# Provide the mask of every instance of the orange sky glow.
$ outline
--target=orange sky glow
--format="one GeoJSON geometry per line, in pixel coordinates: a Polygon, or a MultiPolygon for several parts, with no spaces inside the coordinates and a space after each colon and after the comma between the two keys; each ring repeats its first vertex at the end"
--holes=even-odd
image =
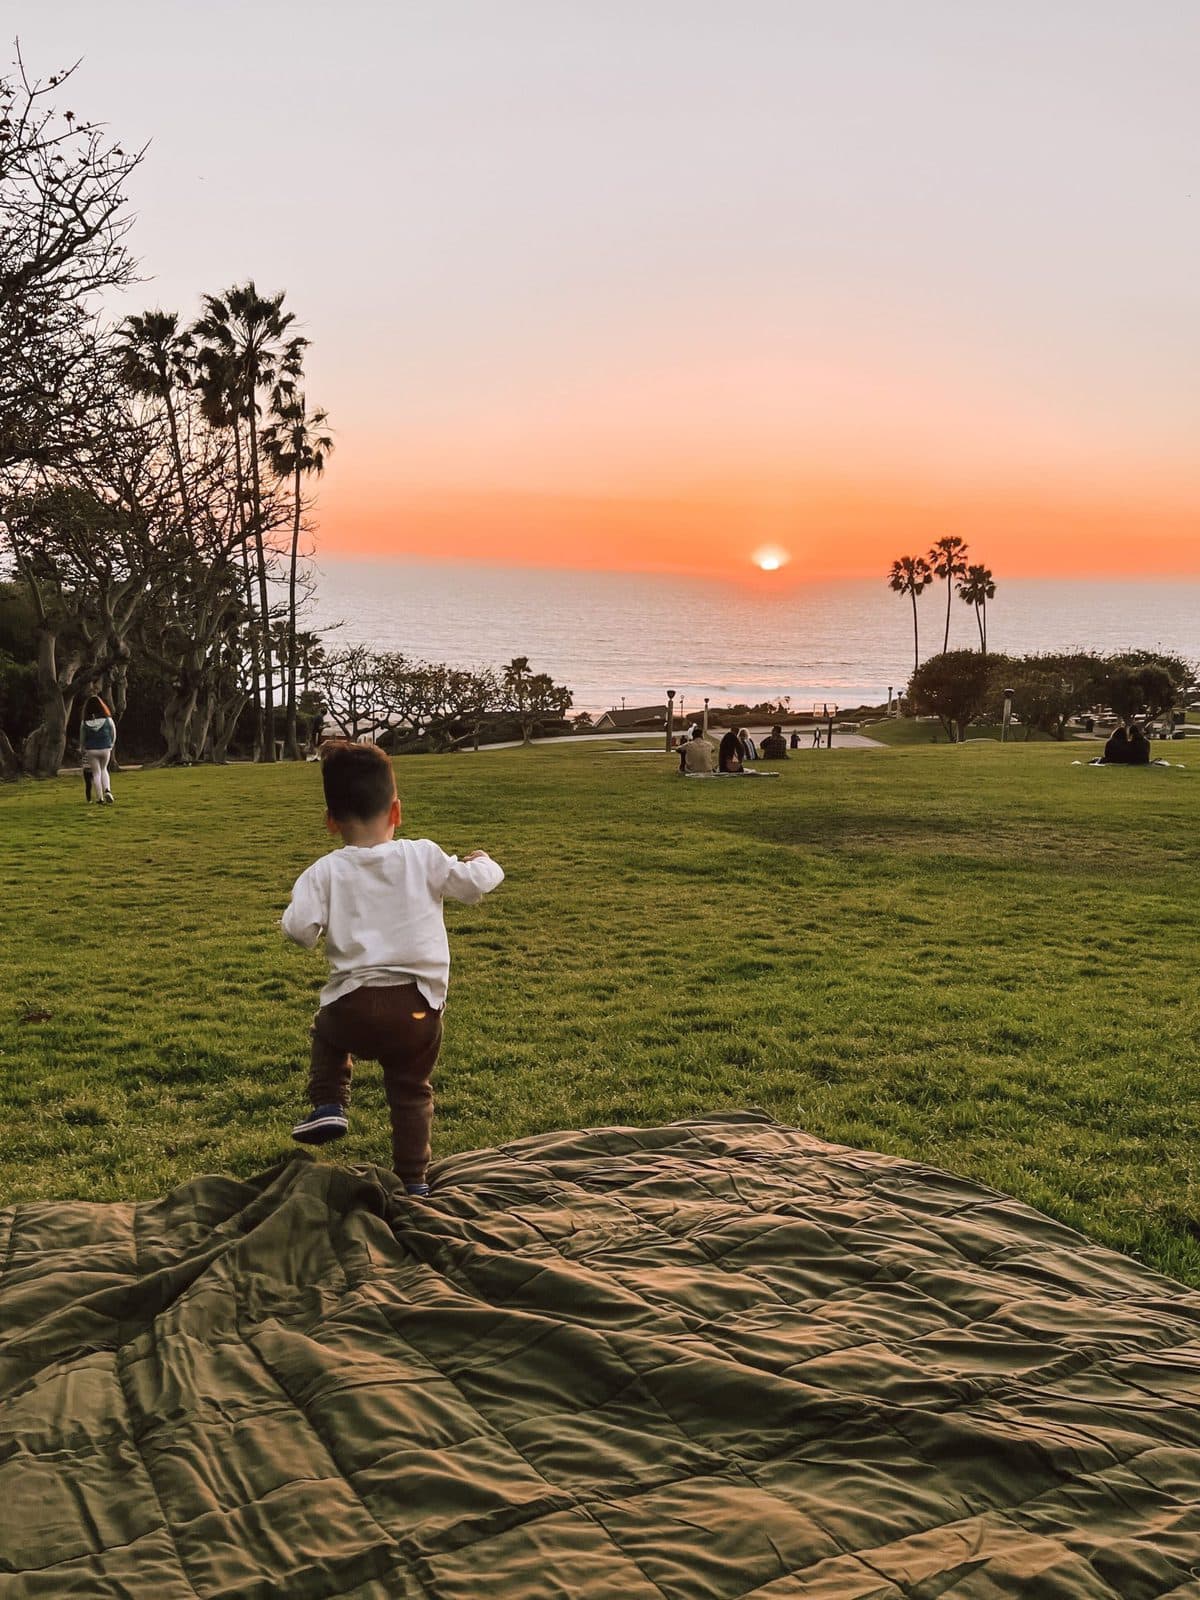
{"type": "Polygon", "coordinates": [[[774,585],[835,577],[884,576],[896,555],[923,553],[945,532],[966,538],[972,557],[1009,576],[1184,576],[1200,572],[1200,503],[1172,498],[1158,482],[1139,495],[1131,491],[1078,493],[953,488],[925,489],[910,484],[877,482],[865,488],[816,481],[775,497],[635,496],[456,490],[359,494],[346,482],[329,486],[322,505],[322,548],[328,555],[493,561],[584,569],[713,573],[774,585]],[[778,572],[759,572],[753,564],[754,553],[767,544],[780,545],[791,558],[778,572]]]}
{"type": "Polygon", "coordinates": [[[120,311],[163,305],[194,317],[202,295],[251,276],[266,291],[283,289],[305,335],[307,398],[328,411],[337,444],[311,517],[319,557],[380,556],[739,575],[752,584],[886,574],[892,560],[956,533],[997,576],[1200,576],[1200,103],[1194,90],[1200,16],[1195,0],[991,0],[841,0],[835,5],[717,0],[504,0],[342,8],[332,28],[317,0],[212,0],[198,29],[187,7],[157,6],[151,30],[145,0],[62,0],[24,10],[22,49],[39,70],[82,56],[78,104],[148,155],[136,177],[134,246],[144,272],[120,311]],[[752,553],[774,543],[792,556],[776,573],[755,570],[752,553]]]}
{"type": "Polygon", "coordinates": [[[894,556],[921,553],[947,532],[966,538],[973,557],[1005,576],[1168,576],[1200,573],[1200,482],[1188,408],[1166,404],[1152,377],[1134,370],[1100,376],[1084,351],[1073,369],[1033,338],[999,350],[978,332],[953,339],[938,329],[906,342],[879,326],[811,337],[804,351],[770,340],[758,317],[726,313],[720,325],[710,318],[703,355],[688,355],[682,329],[643,329],[613,354],[582,350],[568,376],[553,379],[533,362],[512,368],[494,388],[477,381],[452,388],[436,371],[417,375],[421,401],[385,439],[364,414],[321,495],[322,545],[329,555],[403,556],[616,570],[695,571],[780,583],[886,573],[894,556]],[[752,554],[765,544],[779,544],[792,558],[777,574],[753,571],[752,554]]]}

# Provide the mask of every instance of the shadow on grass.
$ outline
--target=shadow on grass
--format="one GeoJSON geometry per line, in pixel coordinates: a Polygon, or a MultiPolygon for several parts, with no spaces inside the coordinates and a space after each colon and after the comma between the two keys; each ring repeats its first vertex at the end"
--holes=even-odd
{"type": "Polygon", "coordinates": [[[1001,825],[986,817],[960,817],[941,825],[898,808],[884,810],[873,804],[869,817],[825,807],[782,812],[758,811],[709,820],[711,827],[742,840],[751,839],[765,845],[794,850],[817,850],[850,856],[906,856],[922,860],[923,865],[970,863],[975,870],[1020,871],[1034,866],[1040,873],[1048,867],[1084,877],[1111,872],[1116,866],[1153,868],[1162,864],[1159,849],[1128,839],[1115,820],[1112,832],[1089,829],[1079,823],[1052,830],[1008,821],[1001,825]]]}

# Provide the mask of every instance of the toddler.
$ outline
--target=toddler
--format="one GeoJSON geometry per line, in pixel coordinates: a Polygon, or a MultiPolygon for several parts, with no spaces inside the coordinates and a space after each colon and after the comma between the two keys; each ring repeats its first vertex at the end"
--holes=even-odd
{"type": "Polygon", "coordinates": [[[429,840],[394,839],[402,815],[390,760],[378,746],[331,740],[321,751],[327,830],[342,837],[345,846],[319,859],[297,878],[281,927],[287,937],[311,950],[323,932],[330,973],[312,1029],[311,1068],[308,1091],[314,1110],[293,1128],[293,1139],[319,1145],[347,1133],[353,1056],[379,1060],[390,1112],[394,1169],[411,1195],[426,1195],[433,1102],[430,1079],[440,1048],[450,954],[443,916],[444,897],[475,904],[503,880],[503,870],[480,849],[458,860],[429,840]]]}

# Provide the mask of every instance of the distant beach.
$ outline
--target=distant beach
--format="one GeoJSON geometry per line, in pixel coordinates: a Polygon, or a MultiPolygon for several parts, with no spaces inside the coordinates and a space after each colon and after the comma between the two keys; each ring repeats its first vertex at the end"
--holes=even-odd
{"type": "MultiPolygon", "coordinates": [[[[402,560],[380,561],[321,560],[311,627],[344,623],[333,639],[464,664],[502,663],[519,654],[573,689],[578,709],[657,703],[673,687],[686,708],[708,695],[717,703],[756,702],[786,694],[798,710],[828,701],[845,706],[881,701],[906,683],[913,664],[911,604],[889,592],[885,580],[850,580],[770,589],[700,578],[402,560]]],[[[989,649],[1018,653],[1075,648],[1161,647],[1193,658],[1200,654],[1200,580],[1008,580],[999,575],[997,597],[988,610],[989,649]]],[[[939,583],[918,602],[922,658],[942,649],[945,593],[939,583]]],[[[951,611],[951,648],[978,645],[973,613],[956,598],[951,611]]]]}

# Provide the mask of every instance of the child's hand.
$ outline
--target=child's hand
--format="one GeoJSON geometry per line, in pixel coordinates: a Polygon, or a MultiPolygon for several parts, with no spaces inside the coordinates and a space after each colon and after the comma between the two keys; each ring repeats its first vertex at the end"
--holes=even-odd
{"type": "Polygon", "coordinates": [[[461,859],[464,863],[469,862],[475,859],[486,857],[487,853],[481,849],[475,849],[463,856],[461,859]]]}

